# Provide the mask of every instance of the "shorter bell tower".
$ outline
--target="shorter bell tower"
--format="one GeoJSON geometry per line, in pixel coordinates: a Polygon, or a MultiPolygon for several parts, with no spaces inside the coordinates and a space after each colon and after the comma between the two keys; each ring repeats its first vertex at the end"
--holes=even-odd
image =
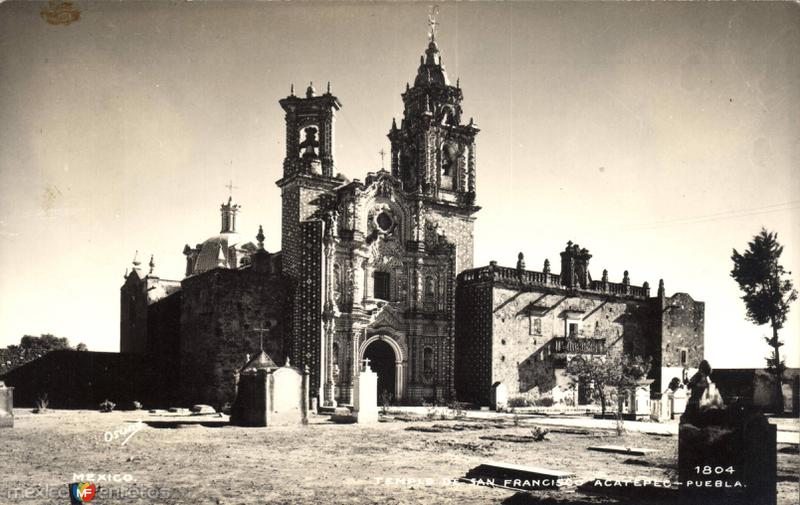
{"type": "Polygon", "coordinates": [[[339,100],[330,93],[330,83],[325,94],[317,95],[312,82],[306,90],[305,97],[299,97],[294,94],[294,85],[290,96],[279,101],[285,112],[286,132],[286,153],[284,161],[284,179],[298,173],[334,177],[334,128],[335,114],[341,107],[339,100]]]}

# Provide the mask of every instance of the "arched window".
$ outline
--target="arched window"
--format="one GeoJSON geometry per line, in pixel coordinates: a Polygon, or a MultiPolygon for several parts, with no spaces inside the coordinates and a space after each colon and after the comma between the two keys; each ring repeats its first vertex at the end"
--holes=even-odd
{"type": "Polygon", "coordinates": [[[423,351],[423,369],[425,373],[432,373],[434,369],[434,353],[432,347],[425,347],[423,351]]]}

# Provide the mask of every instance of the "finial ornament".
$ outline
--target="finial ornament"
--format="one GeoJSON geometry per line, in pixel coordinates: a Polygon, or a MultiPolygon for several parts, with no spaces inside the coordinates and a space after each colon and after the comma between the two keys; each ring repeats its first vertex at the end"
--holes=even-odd
{"type": "Polygon", "coordinates": [[[265,236],[263,232],[263,228],[262,225],[259,225],[258,233],[256,237],[258,242],[258,248],[262,250],[264,249],[264,242],[265,236]]]}
{"type": "Polygon", "coordinates": [[[428,17],[429,33],[429,37],[431,42],[435,42],[435,38],[437,27],[439,23],[437,19],[439,13],[439,9],[438,5],[432,6],[428,17]]]}
{"type": "Polygon", "coordinates": [[[290,90],[290,94],[291,96],[295,96],[295,92],[294,85],[292,82],[290,90]]]}
{"type": "Polygon", "coordinates": [[[549,259],[545,259],[544,262],[543,272],[546,274],[549,274],[551,270],[549,259]]]}
{"type": "Polygon", "coordinates": [[[149,263],[149,274],[153,274],[155,266],[154,257],[155,256],[151,254],[151,257],[149,263]]]}
{"type": "Polygon", "coordinates": [[[524,254],[521,252],[519,252],[516,267],[519,270],[524,270],[526,265],[525,262],[524,258],[524,254]]]}
{"type": "Polygon", "coordinates": [[[380,158],[381,156],[381,170],[385,170],[385,164],[384,162],[386,153],[384,149],[382,147],[381,150],[379,152],[380,158]]]}
{"type": "Polygon", "coordinates": [[[132,263],[136,269],[141,263],[141,262],[139,259],[138,250],[136,250],[135,253],[132,263]]]}
{"type": "Polygon", "coordinates": [[[313,86],[313,81],[311,81],[306,91],[306,96],[307,98],[311,98],[314,97],[315,93],[315,90],[313,86]]]}
{"type": "Polygon", "coordinates": [[[330,94],[331,92],[331,84],[329,80],[327,83],[327,94],[330,94]]]}

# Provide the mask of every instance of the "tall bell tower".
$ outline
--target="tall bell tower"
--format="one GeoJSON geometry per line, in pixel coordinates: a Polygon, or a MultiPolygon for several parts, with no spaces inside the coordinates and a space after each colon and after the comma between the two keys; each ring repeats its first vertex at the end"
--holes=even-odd
{"type": "Polygon", "coordinates": [[[463,119],[462,103],[463,95],[459,81],[453,86],[448,78],[436,40],[436,20],[431,16],[428,46],[420,60],[413,86],[406,84],[406,89],[402,96],[404,111],[400,126],[394,118],[388,135],[391,145],[391,171],[402,183],[404,191],[417,203],[420,210],[415,218],[418,236],[423,237],[433,226],[437,233],[443,233],[458,249],[457,272],[473,267],[473,214],[480,209],[476,205],[476,136],[479,130],[471,119],[466,123],[463,119]]]}

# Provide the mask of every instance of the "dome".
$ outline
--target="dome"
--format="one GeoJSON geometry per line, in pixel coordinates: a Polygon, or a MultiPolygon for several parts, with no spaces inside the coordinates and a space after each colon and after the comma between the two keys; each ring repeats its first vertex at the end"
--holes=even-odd
{"type": "Polygon", "coordinates": [[[242,240],[240,235],[235,232],[226,232],[209,238],[200,245],[196,261],[194,267],[194,274],[205,272],[219,267],[226,268],[235,268],[236,265],[231,265],[229,249],[236,246],[242,245],[242,240]]]}
{"type": "Polygon", "coordinates": [[[441,56],[439,52],[438,47],[435,41],[431,41],[426,51],[426,55],[422,60],[418,70],[418,74],[415,80],[415,86],[422,86],[431,84],[445,86],[449,86],[450,83],[444,67],[441,62],[441,56]]]}

